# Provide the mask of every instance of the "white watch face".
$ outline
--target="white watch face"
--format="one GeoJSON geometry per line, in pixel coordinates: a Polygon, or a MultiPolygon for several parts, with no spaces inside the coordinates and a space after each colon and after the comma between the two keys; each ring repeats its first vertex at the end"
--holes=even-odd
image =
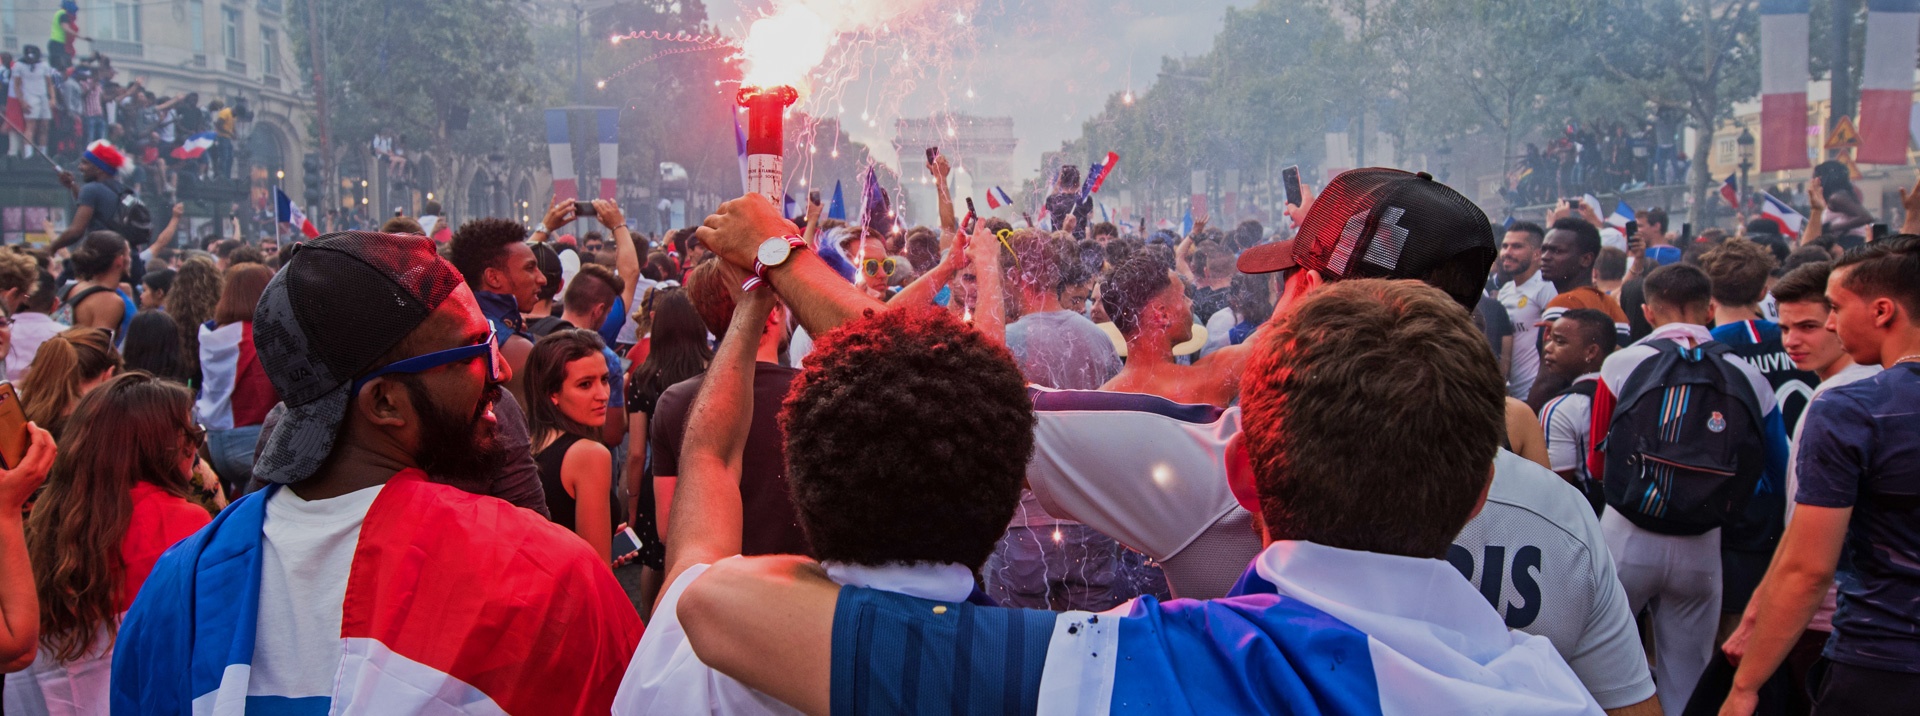
{"type": "Polygon", "coordinates": [[[790,255],[792,248],[784,237],[775,237],[767,240],[760,245],[757,254],[757,258],[762,265],[771,267],[784,263],[790,255]]]}

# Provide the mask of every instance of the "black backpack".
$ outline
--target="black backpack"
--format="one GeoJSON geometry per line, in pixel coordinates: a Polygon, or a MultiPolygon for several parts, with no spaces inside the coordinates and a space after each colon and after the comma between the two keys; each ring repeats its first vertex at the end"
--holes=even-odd
{"type": "Polygon", "coordinates": [[[136,250],[148,244],[153,235],[151,213],[141,200],[130,190],[115,186],[121,205],[121,210],[118,218],[114,220],[102,219],[108,229],[120,235],[136,250]]]}
{"type": "Polygon", "coordinates": [[[1712,341],[1687,349],[1669,339],[1647,343],[1659,352],[1633,371],[1615,405],[1609,431],[1600,447],[1605,459],[1603,481],[1606,504],[1643,529],[1662,534],[1699,535],[1721,526],[1743,510],[1766,470],[1765,420],[1748,378],[1727,360],[1732,350],[1724,344],[1712,341]]]}

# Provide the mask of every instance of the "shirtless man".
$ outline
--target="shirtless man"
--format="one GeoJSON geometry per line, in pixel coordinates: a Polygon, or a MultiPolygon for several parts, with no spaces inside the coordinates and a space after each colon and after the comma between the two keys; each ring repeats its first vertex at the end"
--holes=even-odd
{"type": "Polygon", "coordinates": [[[1129,359],[1119,374],[1101,386],[1101,390],[1152,394],[1182,403],[1202,403],[1225,408],[1237,398],[1251,342],[1222,348],[1186,366],[1174,362],[1173,347],[1192,338],[1192,303],[1175,271],[1154,253],[1139,252],[1111,272],[1102,284],[1101,304],[1127,342],[1129,359]]]}

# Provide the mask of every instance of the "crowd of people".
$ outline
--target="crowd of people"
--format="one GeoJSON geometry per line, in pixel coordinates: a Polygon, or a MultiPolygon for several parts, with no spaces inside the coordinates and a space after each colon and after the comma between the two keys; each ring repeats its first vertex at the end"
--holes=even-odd
{"type": "Polygon", "coordinates": [[[1514,158],[1503,195],[1513,206],[1543,205],[1559,197],[1596,193],[1623,192],[1648,186],[1671,185],[1683,182],[1689,163],[1685,151],[1678,146],[1679,133],[1675,123],[1666,120],[1641,122],[1636,128],[1616,122],[1593,126],[1570,120],[1560,135],[1546,142],[1545,148],[1529,141],[1522,154],[1514,158]]]}
{"type": "Polygon", "coordinates": [[[122,79],[108,56],[98,52],[80,56],[74,46],[80,38],[78,5],[72,0],[63,0],[46,51],[32,43],[21,47],[19,53],[0,52],[0,106],[4,106],[6,153],[12,157],[46,156],[61,166],[77,162],[91,143],[107,139],[134,158],[134,171],[127,182],[147,196],[172,195],[182,177],[192,180],[232,178],[238,123],[252,120],[252,111],[243,98],[230,104],[220,99],[203,100],[198,94],[158,95],[137,79],[122,79]],[[210,134],[210,143],[196,140],[210,134]]]}
{"type": "Polygon", "coordinates": [[[1626,251],[1604,245],[1598,219],[1574,207],[1502,227],[1432,176],[1369,168],[1339,174],[1271,231],[1256,222],[1141,238],[1079,216],[1065,184],[1053,232],[954,212],[944,158],[933,161],[940,225],[883,232],[806,212],[796,223],[758,194],[728,202],[702,224],[656,238],[633,232],[617,202],[557,200],[533,228],[501,218],[394,217],[376,231],[344,231],[284,248],[226,239],[177,246],[177,218],[150,238],[126,227],[118,202],[94,202],[128,165],[109,142],[86,149],[74,221],[49,250],[0,250],[0,344],[12,383],[0,391],[30,422],[0,441],[0,645],[6,713],[1098,713],[1903,714],[1920,679],[1920,543],[1915,542],[1920,349],[1920,225],[1868,242],[1842,228],[1792,243],[1756,225],[1682,238],[1660,210],[1644,210],[1626,251]]]}

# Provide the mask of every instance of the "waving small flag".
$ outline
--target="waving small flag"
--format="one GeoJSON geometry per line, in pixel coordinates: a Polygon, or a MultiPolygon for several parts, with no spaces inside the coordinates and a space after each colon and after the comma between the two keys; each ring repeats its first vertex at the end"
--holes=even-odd
{"type": "Polygon", "coordinates": [[[1769,192],[1762,192],[1759,196],[1761,203],[1761,212],[1762,218],[1768,219],[1779,225],[1783,234],[1791,238],[1797,238],[1805,224],[1806,218],[1786,204],[1775,197],[1769,192]]]}
{"type": "Polygon", "coordinates": [[[1110,176],[1119,159],[1117,152],[1109,151],[1102,162],[1097,165],[1092,173],[1091,192],[1096,193],[1100,190],[1108,176],[1110,176]]]}
{"type": "Polygon", "coordinates": [[[315,238],[319,237],[319,231],[298,206],[277,186],[275,190],[277,220],[291,225],[300,231],[308,238],[315,238]]]}
{"type": "Polygon", "coordinates": [[[1737,211],[1739,208],[1739,204],[1737,196],[1737,186],[1735,182],[1735,175],[1730,173],[1720,188],[1720,195],[1729,205],[1737,211]]]}
{"type": "Polygon", "coordinates": [[[1628,203],[1623,199],[1617,203],[1612,214],[1607,217],[1606,224],[1618,228],[1622,228],[1629,222],[1633,222],[1637,220],[1635,213],[1628,203]]]}
{"type": "Polygon", "coordinates": [[[192,136],[185,140],[180,146],[171,152],[171,156],[178,159],[187,160],[195,159],[201,156],[215,144],[217,135],[213,132],[203,132],[192,136]]]}
{"type": "Polygon", "coordinates": [[[842,221],[846,221],[846,213],[841,182],[836,180],[831,202],[827,210],[827,218],[842,221]]]}
{"type": "Polygon", "coordinates": [[[990,209],[996,209],[1005,206],[1010,206],[1012,202],[1010,196],[1001,188],[996,186],[987,192],[987,198],[990,209]]]}

